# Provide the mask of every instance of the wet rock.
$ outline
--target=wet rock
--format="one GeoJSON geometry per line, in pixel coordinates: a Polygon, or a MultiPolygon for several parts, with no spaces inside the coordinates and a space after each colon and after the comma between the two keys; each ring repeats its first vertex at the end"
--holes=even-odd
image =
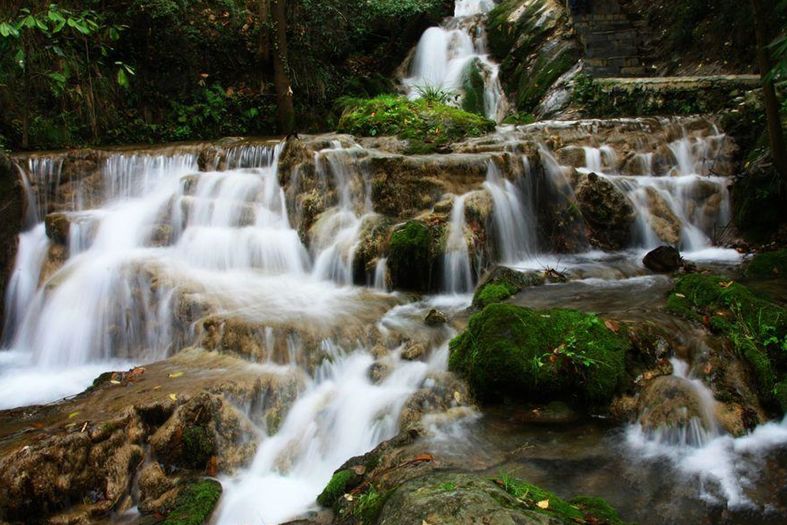
{"type": "Polygon", "coordinates": [[[209,523],[212,515],[217,506],[222,493],[222,486],[218,481],[211,479],[204,479],[190,482],[180,489],[179,493],[164,523],[176,525],[184,524],[191,525],[201,525],[209,523]]]}
{"type": "Polygon", "coordinates": [[[430,230],[422,221],[410,221],[393,232],[389,243],[388,262],[392,286],[397,289],[409,290],[421,292],[429,291],[431,284],[431,268],[434,256],[432,252],[432,236],[430,230]]]}
{"type": "Polygon", "coordinates": [[[498,485],[486,478],[470,474],[437,473],[409,481],[397,488],[381,509],[378,523],[382,525],[415,524],[430,523],[434,524],[449,523],[460,525],[469,525],[479,523],[488,523],[534,525],[557,525],[563,523],[560,519],[528,509],[513,496],[507,493],[498,485]]]}
{"type": "Polygon", "coordinates": [[[472,304],[477,308],[482,308],[490,304],[502,301],[528,287],[543,285],[547,280],[544,272],[536,271],[522,272],[503,266],[497,266],[482,277],[475,291],[472,304]]]}
{"type": "Polygon", "coordinates": [[[212,458],[216,455],[218,471],[231,471],[247,463],[253,455],[256,447],[251,439],[254,434],[254,429],[242,415],[219,396],[206,393],[201,393],[177,408],[172,416],[149,439],[150,446],[156,457],[166,465],[198,470],[207,470],[212,458]]]}
{"type": "Polygon", "coordinates": [[[447,319],[446,315],[442,312],[436,309],[431,309],[426,317],[424,321],[426,325],[431,327],[440,326],[446,323],[447,319]]]}
{"type": "Polygon", "coordinates": [[[663,242],[670,245],[675,245],[679,244],[681,237],[681,221],[674,213],[659,192],[653,188],[646,188],[646,197],[648,208],[648,215],[647,219],[651,228],[658,238],[663,242]]]}
{"type": "Polygon", "coordinates": [[[696,420],[707,429],[711,428],[712,423],[704,406],[700,395],[689,381],[675,376],[664,376],[656,379],[644,390],[639,401],[640,421],[644,429],[652,431],[662,428],[686,428],[692,420],[696,420]]]}
{"type": "Polygon", "coordinates": [[[632,226],[635,219],[634,209],[629,199],[608,180],[591,172],[576,190],[576,197],[578,205],[588,227],[588,240],[595,246],[608,250],[619,250],[630,244],[632,226]]]}
{"type": "Polygon", "coordinates": [[[45,219],[45,225],[47,237],[54,242],[59,244],[66,245],[68,241],[68,237],[70,228],[70,220],[66,213],[56,212],[47,215],[45,219]]]}
{"type": "Polygon", "coordinates": [[[416,342],[410,342],[405,347],[401,354],[402,359],[410,361],[418,360],[422,358],[426,353],[426,349],[424,345],[420,343],[416,342]]]}
{"type": "Polygon", "coordinates": [[[400,415],[399,422],[400,428],[405,429],[416,428],[426,414],[444,413],[453,408],[464,405],[470,402],[471,396],[466,384],[458,379],[453,374],[445,373],[436,373],[427,378],[421,388],[410,397],[405,404],[400,415]]]}
{"type": "Polygon", "coordinates": [[[158,513],[163,514],[173,505],[178,494],[178,491],[176,482],[167,477],[161,467],[158,463],[151,463],[142,469],[140,473],[138,482],[140,492],[139,509],[143,514],[158,513]]]}
{"type": "Polygon", "coordinates": [[[375,362],[369,367],[368,376],[373,383],[378,384],[391,374],[392,368],[390,364],[383,362],[375,362]]]}
{"type": "Polygon", "coordinates": [[[132,409],[112,421],[103,423],[103,431],[95,433],[80,431],[90,424],[77,419],[73,424],[70,432],[54,435],[40,441],[29,444],[13,453],[4,455],[0,460],[0,482],[4,489],[0,493],[0,506],[6,519],[29,522],[69,507],[75,501],[86,501],[86,510],[91,514],[101,514],[109,511],[126,493],[137,465],[143,457],[142,440],[144,434],[143,425],[132,409]]]}
{"type": "Polygon", "coordinates": [[[646,254],[642,261],[645,267],[654,272],[659,273],[671,273],[675,272],[681,268],[683,264],[683,260],[678,250],[670,246],[661,246],[646,254]]]}

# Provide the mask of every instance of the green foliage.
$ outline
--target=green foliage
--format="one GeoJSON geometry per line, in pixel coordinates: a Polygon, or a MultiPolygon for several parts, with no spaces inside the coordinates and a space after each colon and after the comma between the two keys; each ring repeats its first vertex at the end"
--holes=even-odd
{"type": "Polygon", "coordinates": [[[479,136],[494,130],[496,124],[488,119],[430,99],[420,99],[413,101],[401,96],[384,95],[368,100],[346,100],[344,112],[339,122],[338,131],[363,136],[374,136],[396,135],[401,138],[415,140],[437,145],[447,144],[468,137],[479,136]]]}
{"type": "Polygon", "coordinates": [[[222,489],[221,484],[214,480],[207,479],[190,483],[181,491],[176,500],[174,507],[160,525],[204,525],[208,522],[221,497],[222,489]]]}
{"type": "Polygon", "coordinates": [[[765,402],[773,402],[777,382],[787,379],[787,309],[755,295],[745,286],[718,276],[694,274],[682,277],[676,283],[675,289],[668,299],[667,308],[673,313],[697,320],[705,319],[713,330],[728,337],[737,351],[751,366],[756,378],[760,396],[765,402]]]}
{"type": "Polygon", "coordinates": [[[352,513],[358,520],[361,525],[372,525],[376,523],[387,497],[381,494],[371,485],[367,490],[360,495],[356,504],[353,508],[352,513]]]}
{"type": "Polygon", "coordinates": [[[586,517],[591,516],[596,519],[600,523],[605,523],[609,525],[624,525],[624,523],[615,509],[605,500],[598,497],[578,496],[571,499],[570,503],[576,506],[585,513],[586,517]]]}
{"type": "Polygon", "coordinates": [[[456,100],[456,95],[450,92],[434,86],[430,86],[420,86],[415,89],[419,98],[431,104],[448,104],[456,100]]]}
{"type": "Polygon", "coordinates": [[[610,331],[600,319],[594,315],[566,309],[534,310],[507,304],[493,304],[471,317],[466,331],[450,342],[449,368],[467,380],[475,393],[483,400],[490,401],[506,397],[547,399],[560,398],[593,405],[609,402],[616,391],[624,375],[624,357],[630,345],[626,337],[610,331]]]}
{"type": "Polygon", "coordinates": [[[323,491],[317,498],[317,503],[325,507],[332,507],[341,496],[345,494],[348,482],[353,479],[354,475],[352,471],[348,470],[340,470],[335,473],[323,491]]]}
{"type": "Polygon", "coordinates": [[[464,97],[462,101],[462,108],[466,111],[484,116],[485,114],[485,103],[484,99],[485,89],[485,83],[481,71],[478,59],[468,63],[463,87],[464,93],[464,97]]]}
{"type": "Polygon", "coordinates": [[[766,278],[771,277],[787,277],[787,249],[783,249],[775,251],[759,253],[755,255],[746,267],[746,275],[749,277],[766,278]]]}

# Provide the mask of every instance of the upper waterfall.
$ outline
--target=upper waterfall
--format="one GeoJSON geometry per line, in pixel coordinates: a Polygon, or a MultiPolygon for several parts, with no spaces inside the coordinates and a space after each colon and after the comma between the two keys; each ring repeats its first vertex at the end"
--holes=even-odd
{"type": "Polygon", "coordinates": [[[499,65],[490,58],[486,46],[485,15],[494,8],[494,2],[487,0],[457,0],[453,17],[446,19],[441,26],[426,29],[416,48],[403,83],[409,97],[415,99],[420,97],[431,89],[442,90],[459,105],[470,111],[483,113],[487,117],[498,122],[502,120],[507,110],[507,103],[499,78],[499,65]]]}

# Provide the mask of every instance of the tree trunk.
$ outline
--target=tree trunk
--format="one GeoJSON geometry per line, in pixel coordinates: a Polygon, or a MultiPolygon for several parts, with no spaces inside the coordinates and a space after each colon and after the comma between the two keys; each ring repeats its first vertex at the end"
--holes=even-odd
{"type": "Polygon", "coordinates": [[[258,48],[258,52],[261,62],[267,62],[270,58],[270,40],[269,33],[266,26],[270,15],[270,0],[258,0],[259,9],[260,31],[260,35],[258,48]]]}
{"type": "Polygon", "coordinates": [[[277,96],[277,121],[280,133],[286,134],[293,133],[295,126],[295,115],[293,101],[293,93],[291,85],[288,58],[287,41],[286,0],[270,0],[272,9],[272,21],[274,36],[273,48],[274,80],[277,96]]]}
{"type": "Polygon", "coordinates": [[[770,146],[775,168],[781,174],[783,187],[787,186],[787,159],[779,109],[779,105],[774,86],[773,80],[766,77],[771,69],[771,65],[767,50],[770,40],[768,34],[769,17],[762,0],[752,0],[752,4],[754,16],[754,28],[757,44],[757,60],[762,78],[762,83],[766,112],[770,146]]]}

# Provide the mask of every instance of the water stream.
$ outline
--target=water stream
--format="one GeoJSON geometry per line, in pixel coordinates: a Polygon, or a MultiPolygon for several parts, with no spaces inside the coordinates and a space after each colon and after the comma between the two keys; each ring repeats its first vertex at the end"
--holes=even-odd
{"type": "Polygon", "coordinates": [[[419,98],[431,89],[438,89],[457,97],[457,102],[474,111],[480,109],[490,119],[500,121],[505,115],[507,104],[499,79],[499,65],[490,58],[486,46],[485,21],[486,14],[494,8],[494,2],[487,0],[461,0],[456,2],[454,16],[445,20],[441,26],[428,28],[421,38],[410,64],[407,77],[402,80],[410,98],[419,98]]]}

